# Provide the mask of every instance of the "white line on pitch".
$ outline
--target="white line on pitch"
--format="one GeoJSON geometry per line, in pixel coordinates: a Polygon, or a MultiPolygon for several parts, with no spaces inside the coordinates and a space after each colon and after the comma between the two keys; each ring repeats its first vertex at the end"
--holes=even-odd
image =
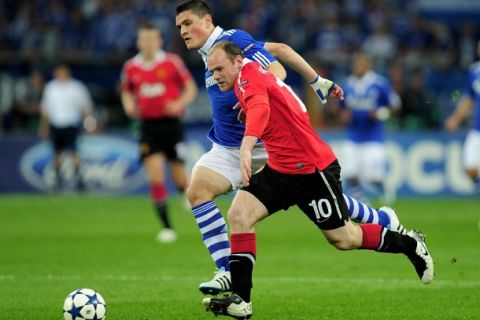
{"type": "MultiPolygon", "coordinates": [[[[169,281],[196,282],[203,280],[206,277],[196,276],[177,276],[171,275],[153,276],[131,275],[96,275],[92,276],[70,275],[41,275],[23,276],[19,277],[12,275],[0,275],[0,281],[77,281],[81,280],[118,281],[132,282],[169,281]]],[[[385,285],[392,285],[415,286],[419,284],[419,280],[409,279],[404,279],[366,278],[334,278],[312,277],[254,277],[254,281],[258,282],[281,283],[298,283],[321,284],[364,284],[384,286],[385,285]]],[[[439,279],[433,281],[432,286],[453,287],[480,287],[480,280],[445,280],[439,279]]]]}

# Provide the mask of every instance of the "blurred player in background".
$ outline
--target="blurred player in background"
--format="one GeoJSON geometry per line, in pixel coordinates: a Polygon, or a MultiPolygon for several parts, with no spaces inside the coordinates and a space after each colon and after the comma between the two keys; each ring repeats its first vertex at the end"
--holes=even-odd
{"type": "MultiPolygon", "coordinates": [[[[209,139],[214,143],[212,149],[201,157],[194,166],[187,194],[195,218],[203,238],[204,243],[219,270],[211,281],[200,284],[199,288],[203,293],[214,294],[230,290],[230,277],[228,259],[230,252],[230,247],[225,220],[213,200],[220,195],[238,189],[241,185],[241,175],[239,169],[239,149],[245,128],[244,124],[238,121],[238,111],[233,109],[238,102],[233,91],[223,93],[207,68],[205,74],[205,81],[212,108],[213,125],[208,134],[209,139]]],[[[180,4],[176,9],[176,25],[188,49],[197,49],[206,63],[208,50],[219,40],[230,40],[237,44],[249,59],[259,62],[263,68],[282,79],[286,78],[286,70],[273,56],[277,57],[308,80],[321,101],[325,102],[328,95],[341,99],[343,95],[342,89],[329,80],[321,78],[305,60],[287,45],[279,43],[266,43],[257,41],[248,33],[240,29],[225,30],[213,24],[211,10],[204,1],[192,0],[180,4]]],[[[344,196],[348,201],[350,213],[361,220],[403,229],[394,213],[390,208],[385,211],[380,211],[370,208],[350,197],[344,196]]],[[[264,166],[268,157],[263,144],[257,144],[252,153],[252,164],[254,172],[264,166]]]]}
{"type": "MultiPolygon", "coordinates": [[[[248,319],[252,314],[251,292],[252,286],[252,273],[256,258],[256,241],[255,226],[257,222],[278,211],[297,205],[322,232],[327,240],[339,250],[365,249],[391,253],[404,253],[412,263],[421,281],[428,285],[433,279],[433,261],[427,250],[423,235],[415,231],[410,231],[405,235],[387,229],[377,224],[353,224],[349,217],[347,205],[343,197],[340,179],[340,167],[331,148],[320,139],[311,125],[306,107],[289,86],[273,75],[264,71],[258,63],[244,58],[241,49],[232,42],[220,41],[208,52],[208,67],[223,93],[233,89],[246,115],[246,127],[240,150],[240,164],[243,187],[236,194],[228,213],[228,220],[231,231],[231,254],[229,258],[233,295],[223,298],[204,298],[203,304],[215,314],[230,316],[237,319],[248,319]],[[262,139],[268,152],[268,161],[263,169],[255,175],[252,166],[252,152],[258,140],[262,139]]],[[[292,258],[286,253],[285,259],[292,258]]]]}
{"type": "MultiPolygon", "coordinates": [[[[54,79],[48,82],[43,90],[41,102],[41,118],[39,128],[39,135],[44,138],[49,137],[52,143],[54,151],[54,170],[55,176],[53,188],[55,190],[62,188],[62,174],[61,169],[64,153],[67,151],[71,152],[74,166],[74,179],[77,190],[82,191],[84,187],[80,172],[81,160],[77,150],[77,139],[82,130],[82,125],[92,122],[92,118],[93,103],[89,92],[86,86],[79,81],[71,77],[71,70],[66,64],[59,64],[54,69],[54,79]]],[[[84,126],[87,131],[95,130],[94,126],[84,126]]]]}
{"type": "MultiPolygon", "coordinates": [[[[445,120],[445,128],[450,131],[457,130],[461,124],[471,113],[474,109],[472,127],[467,136],[464,144],[463,157],[465,171],[475,185],[476,192],[480,192],[480,60],[470,66],[468,73],[467,84],[462,97],[452,115],[445,120]]],[[[480,40],[477,44],[477,52],[480,57],[480,40]]]]}
{"type": "Polygon", "coordinates": [[[187,177],[184,162],[184,129],[180,119],[184,113],[185,107],[193,101],[197,93],[197,87],[191,75],[178,55],[162,51],[162,40],[160,32],[153,24],[147,23],[139,27],[138,32],[137,45],[139,53],[124,64],[122,75],[122,88],[121,99],[126,114],[130,117],[141,121],[140,156],[147,173],[150,189],[150,193],[163,227],[157,237],[160,242],[168,243],[176,240],[177,235],[173,229],[169,216],[167,205],[168,194],[165,182],[165,164],[168,159],[174,183],[180,192],[184,192],[187,182],[187,177]]]}
{"type": "Polygon", "coordinates": [[[394,200],[394,192],[385,184],[387,159],[385,143],[386,136],[384,126],[384,122],[389,119],[393,109],[400,107],[400,101],[398,96],[392,89],[388,80],[372,70],[372,60],[366,53],[356,53],[353,58],[351,74],[343,87],[345,91],[345,99],[340,102],[343,120],[347,125],[347,139],[344,144],[340,159],[343,170],[343,175],[346,179],[350,194],[357,199],[367,201],[364,187],[368,185],[375,195],[380,195],[388,204],[394,200]]]}

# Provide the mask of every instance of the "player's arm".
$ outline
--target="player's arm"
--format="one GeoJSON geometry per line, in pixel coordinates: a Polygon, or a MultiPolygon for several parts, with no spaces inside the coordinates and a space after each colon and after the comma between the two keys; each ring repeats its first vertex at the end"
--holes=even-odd
{"type": "Polygon", "coordinates": [[[46,139],[49,135],[49,131],[50,123],[49,118],[46,113],[45,111],[41,111],[39,124],[38,131],[38,136],[43,139],[46,139]]]}
{"type": "Polygon", "coordinates": [[[449,131],[453,131],[457,129],[465,118],[470,114],[472,109],[473,109],[474,103],[473,99],[470,96],[466,95],[461,98],[461,99],[452,115],[447,118],[443,126],[449,131]]]}
{"type": "Polygon", "coordinates": [[[50,90],[50,86],[47,84],[42,93],[42,97],[40,103],[40,119],[38,129],[38,135],[39,137],[44,139],[48,137],[50,132],[50,122],[47,111],[48,98],[50,90]]]}
{"type": "Polygon", "coordinates": [[[286,79],[287,73],[285,69],[282,65],[282,64],[277,61],[273,61],[265,70],[273,74],[283,81],[284,80],[286,79]]]}
{"type": "Polygon", "coordinates": [[[393,89],[389,84],[385,84],[381,89],[380,96],[380,100],[381,106],[371,113],[370,116],[374,119],[378,121],[387,121],[391,116],[395,112],[401,109],[401,100],[399,96],[393,89]]]}
{"type": "Polygon", "coordinates": [[[233,42],[243,51],[244,57],[257,62],[261,65],[264,69],[273,74],[282,80],[285,79],[287,74],[285,69],[276,59],[265,47],[265,43],[260,41],[255,40],[249,33],[243,30],[237,29],[228,40],[233,42]]]}
{"type": "Polygon", "coordinates": [[[129,61],[123,65],[121,76],[121,98],[122,106],[126,115],[131,118],[138,118],[138,108],[134,91],[130,79],[130,74],[129,70],[131,70],[129,67],[129,61]]]}
{"type": "Polygon", "coordinates": [[[343,91],[341,87],[337,85],[332,81],[321,77],[315,71],[307,61],[288,45],[281,43],[265,42],[264,48],[272,54],[276,58],[291,68],[298,73],[305,79],[308,81],[322,103],[326,103],[326,97],[330,95],[339,99],[343,99],[343,91]]]}
{"type": "Polygon", "coordinates": [[[166,111],[168,115],[173,116],[180,116],[183,112],[186,107],[194,100],[197,95],[198,89],[196,84],[194,80],[191,78],[184,83],[183,92],[177,100],[171,101],[166,104],[166,111]]]}
{"type": "Polygon", "coordinates": [[[93,115],[93,113],[94,105],[93,100],[88,89],[83,83],[80,87],[81,95],[83,102],[82,112],[83,118],[83,128],[88,132],[92,132],[96,130],[97,126],[97,122],[93,115]]]}
{"type": "Polygon", "coordinates": [[[268,122],[270,115],[270,110],[267,97],[262,95],[252,95],[247,98],[245,103],[246,117],[246,127],[240,150],[240,166],[242,177],[242,183],[245,187],[248,185],[252,174],[251,165],[251,152],[258,140],[262,135],[268,122]]]}
{"type": "Polygon", "coordinates": [[[123,89],[122,88],[121,95],[121,99],[123,108],[127,116],[131,117],[132,118],[137,118],[138,116],[138,112],[135,97],[133,93],[127,90],[123,89]]]}

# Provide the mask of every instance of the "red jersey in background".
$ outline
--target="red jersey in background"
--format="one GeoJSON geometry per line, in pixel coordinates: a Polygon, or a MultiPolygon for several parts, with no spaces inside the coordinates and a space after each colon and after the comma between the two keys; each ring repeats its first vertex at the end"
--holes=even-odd
{"type": "Polygon", "coordinates": [[[273,75],[263,70],[257,62],[247,62],[243,67],[234,86],[235,93],[246,115],[246,136],[255,136],[263,140],[268,154],[268,166],[279,172],[289,174],[306,174],[313,173],[316,168],[323,170],[337,158],[330,147],[320,139],[310,123],[308,113],[303,103],[295,94],[288,85],[273,75]]]}
{"type": "Polygon", "coordinates": [[[126,62],[123,67],[122,74],[122,89],[133,93],[136,98],[136,102],[139,109],[139,114],[141,119],[156,119],[165,117],[165,106],[168,101],[175,100],[181,95],[184,86],[192,77],[182,60],[176,55],[160,50],[157,54],[155,60],[151,62],[146,63],[140,53],[126,62]]]}

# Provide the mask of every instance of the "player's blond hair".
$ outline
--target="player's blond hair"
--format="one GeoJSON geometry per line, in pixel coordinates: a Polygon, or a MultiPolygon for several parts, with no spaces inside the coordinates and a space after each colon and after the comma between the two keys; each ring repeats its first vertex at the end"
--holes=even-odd
{"type": "Polygon", "coordinates": [[[243,57],[243,51],[233,42],[224,40],[216,43],[209,51],[207,55],[209,57],[212,53],[213,51],[218,50],[223,50],[226,54],[228,59],[232,62],[233,62],[235,58],[239,55],[243,57]]]}

